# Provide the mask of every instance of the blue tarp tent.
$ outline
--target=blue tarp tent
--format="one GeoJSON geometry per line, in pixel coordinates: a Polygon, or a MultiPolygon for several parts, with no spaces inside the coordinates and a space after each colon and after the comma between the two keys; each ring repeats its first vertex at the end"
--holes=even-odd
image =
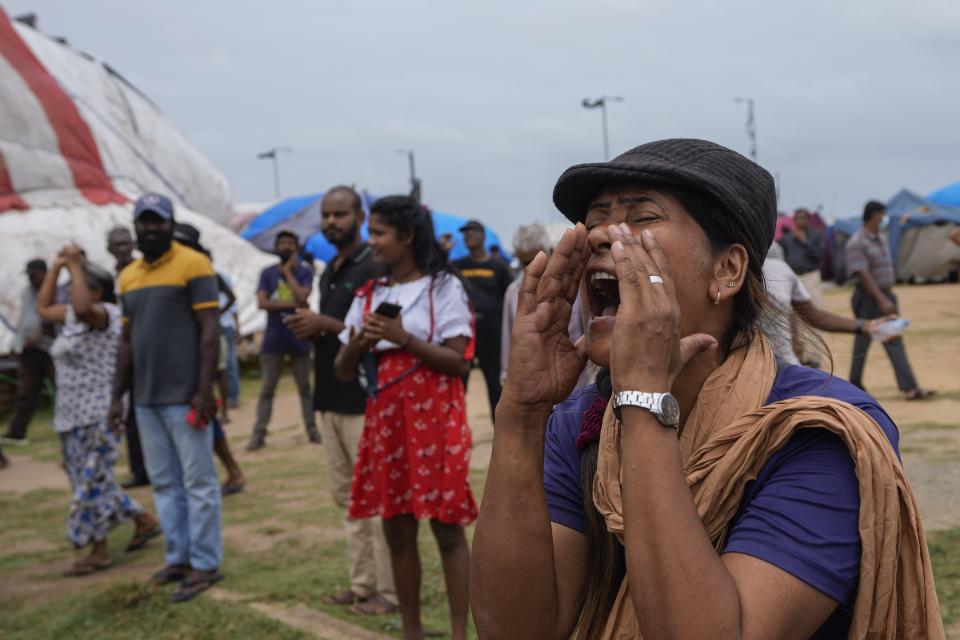
{"type": "Polygon", "coordinates": [[[928,196],[928,200],[936,204],[956,207],[960,207],[960,181],[936,190],[928,196]]]}
{"type": "MultiPolygon", "coordinates": [[[[273,251],[276,235],[280,230],[289,229],[298,234],[304,244],[304,248],[320,260],[328,262],[334,257],[336,250],[323,236],[320,230],[320,203],[323,193],[288,198],[269,208],[252,220],[240,234],[246,239],[262,250],[273,251]]],[[[467,252],[458,229],[466,222],[467,218],[439,211],[432,211],[436,236],[450,233],[453,240],[450,258],[455,259],[466,256],[467,252]]],[[[488,250],[493,246],[499,246],[506,260],[511,259],[496,233],[487,228],[486,243],[488,250]]],[[[365,209],[369,209],[375,198],[365,191],[361,193],[365,209]]],[[[366,224],[361,233],[366,238],[366,224]]]]}
{"type": "MultiPolygon", "coordinates": [[[[938,204],[904,188],[887,202],[889,221],[887,232],[898,280],[919,279],[924,280],[944,278],[960,259],[960,249],[947,240],[947,234],[954,225],[960,225],[960,208],[938,204]]],[[[858,216],[838,220],[831,226],[831,235],[834,239],[836,252],[842,252],[846,239],[858,231],[862,225],[862,218],[858,216]]],[[[834,279],[841,279],[847,274],[841,273],[834,279]]]]}

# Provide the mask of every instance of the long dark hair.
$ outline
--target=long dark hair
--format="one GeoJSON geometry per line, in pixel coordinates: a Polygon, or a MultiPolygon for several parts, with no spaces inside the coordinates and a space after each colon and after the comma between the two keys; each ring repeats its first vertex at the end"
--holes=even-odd
{"type": "MultiPolygon", "coordinates": [[[[720,204],[705,193],[689,189],[657,185],[653,187],[672,195],[705,232],[712,252],[717,253],[734,244],[744,245],[748,254],[748,267],[744,284],[734,299],[732,324],[722,337],[720,347],[726,352],[748,346],[759,330],[762,319],[777,316],[775,321],[789,323],[789,318],[767,297],[762,268],[769,247],[761,247],[724,212],[720,204]]],[[[577,637],[581,640],[594,640],[601,636],[626,571],[623,544],[607,530],[606,524],[593,503],[593,485],[597,467],[598,445],[594,442],[581,453],[581,486],[587,523],[588,555],[587,576],[580,600],[582,605],[577,637]]],[[[607,398],[611,395],[610,370],[603,369],[596,376],[598,392],[607,398]]],[[[805,338],[811,341],[829,358],[829,350],[821,338],[811,331],[805,338]]]]}
{"type": "Polygon", "coordinates": [[[387,225],[396,229],[398,234],[411,233],[413,237],[411,248],[415,263],[424,274],[434,276],[445,274],[460,277],[449,261],[448,257],[436,238],[432,218],[429,211],[411,196],[394,195],[380,198],[373,203],[370,210],[371,216],[376,215],[387,225]]]}

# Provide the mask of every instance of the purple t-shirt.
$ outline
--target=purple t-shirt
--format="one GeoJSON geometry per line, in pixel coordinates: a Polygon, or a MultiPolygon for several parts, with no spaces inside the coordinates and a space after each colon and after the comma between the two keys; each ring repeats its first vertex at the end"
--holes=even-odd
{"type": "MultiPolygon", "coordinates": [[[[302,354],[310,352],[312,345],[310,341],[298,339],[289,328],[283,324],[283,317],[295,313],[291,311],[273,312],[268,313],[267,325],[264,333],[261,350],[263,353],[278,354],[302,354]]],[[[294,298],[292,290],[280,270],[279,265],[275,265],[265,268],[261,273],[257,291],[264,291],[270,300],[278,302],[293,302],[294,298]]],[[[306,287],[309,291],[312,287],[313,271],[301,262],[296,267],[293,274],[300,286],[306,287]]]]}
{"type": "MultiPolygon", "coordinates": [[[[788,572],[840,603],[839,607],[811,638],[822,639],[847,638],[858,584],[861,546],[859,536],[859,487],[852,458],[840,438],[824,429],[806,429],[799,431],[763,465],[755,481],[748,483],[738,511],[733,519],[724,551],[741,553],[759,558],[788,572]]],[[[544,484],[551,520],[585,534],[586,525],[580,481],[580,460],[575,445],[583,414],[600,395],[593,385],[580,389],[555,408],[548,423],[545,447],[544,484]]],[[[810,368],[789,365],[779,369],[767,403],[804,395],[837,398],[861,409],[877,422],[897,453],[899,434],[892,420],[872,397],[844,380],[810,368]]]]}

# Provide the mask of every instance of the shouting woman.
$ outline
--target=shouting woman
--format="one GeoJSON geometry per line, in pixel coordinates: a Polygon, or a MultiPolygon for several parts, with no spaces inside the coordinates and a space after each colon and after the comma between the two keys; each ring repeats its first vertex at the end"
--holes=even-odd
{"type": "Polygon", "coordinates": [[[46,321],[61,325],[60,331],[51,348],[56,374],[56,399],[54,427],[60,436],[64,468],[73,488],[73,498],[67,520],[68,537],[77,549],[90,546],[89,555],[75,562],[66,574],[75,576],[86,575],[112,566],[107,546],[107,534],[114,525],[129,519],[135,520],[135,534],[125,550],[130,551],[142,548],[150,538],[161,534],[158,520],[127,495],[115,480],[113,468],[119,451],[120,434],[109,427],[107,420],[111,391],[122,327],[121,313],[116,304],[113,278],[108,272],[86,261],[79,247],[70,244],[61,251],[45,278],[37,297],[37,310],[46,321]],[[66,304],[55,303],[57,279],[64,268],[70,273],[70,301],[66,304]]]}
{"type": "Polygon", "coordinates": [[[821,372],[779,362],[757,325],[766,303],[761,264],[773,238],[776,213],[774,182],[767,171],[731,150],[700,140],[665,140],[640,146],[607,163],[574,166],[562,175],[554,191],[555,204],[577,227],[566,233],[551,257],[539,255],[524,273],[485,494],[474,542],[472,597],[478,630],[483,638],[800,638],[944,637],[918,510],[897,455],[897,428],[874,399],[844,381],[821,372]],[[571,306],[583,285],[591,316],[585,341],[573,344],[566,333],[571,306]],[[587,358],[600,368],[596,383],[570,394],[587,358]]]}
{"type": "Polygon", "coordinates": [[[473,345],[472,317],[464,288],[436,240],[431,217],[413,198],[392,195],[373,203],[369,224],[369,242],[374,260],[388,268],[390,277],[369,282],[357,295],[345,319],[341,340],[343,344],[334,364],[339,378],[352,380],[361,364],[369,394],[350,495],[349,514],[353,519],[380,516],[389,549],[403,625],[403,638],[424,638],[420,617],[420,560],[417,545],[418,519],[428,519],[440,551],[451,613],[452,639],[466,638],[469,555],[463,527],[476,519],[476,505],[467,481],[471,439],[466,417],[462,379],[467,373],[473,345]]]}

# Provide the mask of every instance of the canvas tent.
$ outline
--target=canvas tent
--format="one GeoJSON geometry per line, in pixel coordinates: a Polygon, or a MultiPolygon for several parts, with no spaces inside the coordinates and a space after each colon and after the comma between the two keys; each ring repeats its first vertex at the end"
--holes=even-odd
{"type": "Polygon", "coordinates": [[[131,200],[146,191],[159,191],[175,199],[178,218],[200,227],[204,241],[214,252],[216,266],[233,280],[237,291],[242,331],[252,331],[264,322],[253,297],[259,269],[271,259],[219,225],[232,215],[229,187],[224,177],[179,133],[152,102],[105,63],[9,18],[0,8],[0,235],[4,240],[4,251],[0,253],[0,271],[6,285],[0,293],[0,353],[8,352],[13,338],[9,327],[19,316],[19,291],[27,283],[22,274],[25,261],[39,256],[48,260],[68,241],[78,242],[93,262],[112,268],[112,260],[105,252],[105,234],[117,223],[130,227],[131,200]]]}
{"type": "MultiPolygon", "coordinates": [[[[288,198],[267,209],[248,223],[241,233],[242,237],[264,251],[273,251],[276,235],[283,229],[294,231],[300,237],[305,249],[311,253],[319,260],[327,262],[334,257],[336,250],[323,236],[320,229],[320,205],[323,193],[288,198]]],[[[437,236],[450,233],[454,243],[450,253],[451,260],[466,256],[467,252],[458,229],[466,222],[466,218],[438,211],[431,211],[437,236]]],[[[504,246],[495,232],[487,228],[486,247],[499,246],[503,255],[509,259],[509,247],[504,246]]],[[[364,208],[368,209],[376,198],[363,190],[361,196],[364,208]]],[[[365,226],[361,233],[366,236],[365,226]]]]}
{"type": "Polygon", "coordinates": [[[902,190],[887,203],[890,219],[889,234],[891,250],[895,258],[895,266],[898,280],[944,280],[950,271],[960,266],[960,248],[948,239],[949,233],[960,224],[960,208],[938,204],[907,190],[902,190]]]}
{"type": "MultiPolygon", "coordinates": [[[[901,281],[939,281],[947,278],[950,271],[960,266],[960,248],[948,240],[949,233],[960,224],[960,207],[943,206],[904,188],[887,202],[889,218],[889,225],[886,230],[891,251],[894,256],[897,279],[901,281]]],[[[837,220],[831,227],[830,232],[838,256],[842,255],[846,241],[862,227],[862,218],[858,216],[837,220]]],[[[841,282],[849,275],[842,268],[834,278],[841,282]]]]}

